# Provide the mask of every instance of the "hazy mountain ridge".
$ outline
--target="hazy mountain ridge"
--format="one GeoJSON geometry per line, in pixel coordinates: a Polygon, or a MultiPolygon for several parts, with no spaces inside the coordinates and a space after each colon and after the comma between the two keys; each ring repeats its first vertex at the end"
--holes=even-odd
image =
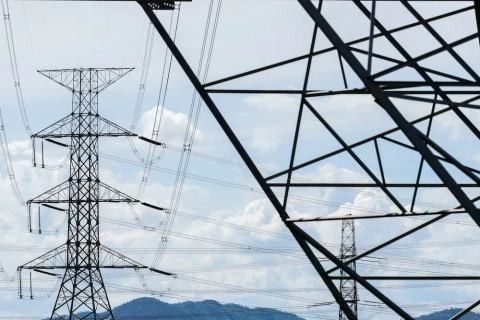
{"type": "MultiPolygon", "coordinates": [[[[234,304],[221,304],[214,300],[208,300],[197,302],[188,301],[177,303],[167,303],[151,297],[143,297],[125,303],[114,308],[113,312],[116,320],[137,320],[180,319],[224,320],[305,320],[297,315],[268,308],[249,308],[234,304]]],[[[458,308],[451,308],[425,315],[416,318],[416,320],[448,320],[463,309],[458,308]]],[[[464,320],[480,320],[480,314],[472,312],[470,312],[461,319],[464,320]]],[[[82,312],[77,315],[81,316],[82,312]]]]}
{"type": "MultiPolygon", "coordinates": [[[[420,317],[416,318],[416,320],[447,320],[449,319],[461,311],[463,309],[457,308],[450,308],[452,309],[447,309],[429,314],[430,315],[424,315],[420,317]]],[[[462,320],[480,320],[480,314],[472,312],[467,313],[469,314],[464,315],[461,319],[462,320]]]]}
{"type": "MultiPolygon", "coordinates": [[[[113,309],[113,313],[116,320],[137,319],[146,320],[169,319],[192,319],[227,320],[305,320],[296,315],[267,308],[248,308],[234,304],[222,304],[213,300],[208,300],[197,302],[166,303],[154,298],[148,297],[143,297],[128,302],[118,306],[113,309]]],[[[82,312],[77,315],[81,316],[82,312]]]]}

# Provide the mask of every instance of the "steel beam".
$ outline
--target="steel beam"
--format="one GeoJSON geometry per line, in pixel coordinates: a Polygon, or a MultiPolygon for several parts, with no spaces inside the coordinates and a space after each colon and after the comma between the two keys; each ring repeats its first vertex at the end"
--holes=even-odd
{"type": "MultiPolygon", "coordinates": [[[[302,163],[295,166],[291,169],[294,171],[305,167],[346,151],[346,148],[341,148],[324,155],[302,163]]],[[[383,138],[388,135],[401,130],[399,126],[385,131],[381,133],[349,145],[350,148],[354,148],[379,138],[383,138]]],[[[436,116],[440,115],[447,112],[452,109],[449,107],[438,111],[431,115],[427,115],[410,122],[411,125],[417,124],[430,118],[436,116]]],[[[267,177],[264,179],[267,181],[274,179],[288,173],[289,170],[287,169],[267,177]]]]}
{"type": "Polygon", "coordinates": [[[447,186],[452,194],[457,200],[468,212],[472,219],[480,228],[480,217],[477,209],[460,187],[427,146],[419,130],[410,124],[397,109],[382,90],[371,80],[367,72],[348,47],[341,39],[321,14],[317,13],[312,3],[308,0],[298,0],[307,13],[330,41],[334,45],[350,66],[390,117],[399,127],[407,138],[424,158],[431,168],[437,175],[447,186]]]}
{"type": "MultiPolygon", "coordinates": [[[[182,54],[161,23],[150,6],[144,3],[138,2],[158,32],[200,96],[226,135],[245,163],[280,216],[284,220],[289,218],[287,213],[275,195],[262,176],[260,172],[227,122],[185,59],[182,54]]],[[[321,265],[317,258],[313,260],[310,248],[305,245],[304,241],[300,239],[299,244],[316,269],[317,272],[323,280],[336,300],[344,310],[347,315],[350,315],[348,320],[357,320],[351,311],[339,293],[338,289],[333,284],[323,273],[321,265]]],[[[297,238],[296,234],[293,235],[297,238]]]]}
{"type": "Polygon", "coordinates": [[[479,300],[475,302],[468,307],[458,313],[449,319],[450,320],[457,320],[464,316],[465,315],[470,311],[472,310],[479,305],[480,305],[480,300],[479,300]]]}
{"type": "Polygon", "coordinates": [[[317,241],[300,228],[291,222],[288,226],[292,231],[292,233],[303,239],[327,258],[340,268],[353,279],[355,280],[392,310],[405,319],[410,320],[414,320],[414,318],[412,317],[372,285],[361,276],[348,267],[346,263],[343,262],[317,241]]]}
{"type": "MultiPolygon", "coordinates": [[[[480,280],[480,276],[362,276],[363,279],[368,280],[404,280],[425,281],[432,280],[439,281],[449,281],[472,280],[480,280]]],[[[342,276],[330,276],[330,278],[335,280],[350,279],[355,279],[354,277],[342,276]]]]}
{"type": "Polygon", "coordinates": [[[297,223],[306,222],[312,222],[333,221],[350,220],[348,219],[357,220],[371,219],[390,218],[413,218],[421,216],[443,215],[446,214],[461,214],[467,212],[463,209],[453,209],[455,210],[450,210],[417,212],[393,213],[382,214],[360,215],[349,215],[337,216],[315,217],[308,217],[294,218],[290,218],[285,221],[290,222],[299,222],[297,223]]]}
{"type": "MultiPolygon", "coordinates": [[[[309,58],[310,54],[306,54],[272,64],[259,68],[244,72],[221,79],[220,79],[204,84],[204,87],[210,87],[222,83],[234,80],[243,77],[282,66],[288,64],[300,61],[309,58]]],[[[437,16],[424,20],[427,22],[431,22],[465,12],[474,9],[474,6],[470,6],[437,16]]],[[[410,24],[389,30],[387,33],[391,34],[409,29],[421,25],[421,22],[415,22],[410,24]]],[[[311,56],[315,56],[334,51],[337,49],[333,46],[328,48],[313,52],[311,56]]],[[[352,41],[346,43],[350,46],[367,41],[371,38],[368,36],[352,41]]],[[[380,32],[373,35],[373,39],[380,37],[385,36],[386,32],[380,32]]],[[[422,70],[433,73],[435,71],[427,68],[422,68],[422,70]]],[[[402,63],[400,60],[394,60],[391,62],[402,63]]],[[[362,50],[355,48],[351,47],[352,50],[362,50]]],[[[373,57],[377,57],[377,55],[372,53],[373,57]]],[[[367,55],[369,53],[365,51],[367,55]]]]}

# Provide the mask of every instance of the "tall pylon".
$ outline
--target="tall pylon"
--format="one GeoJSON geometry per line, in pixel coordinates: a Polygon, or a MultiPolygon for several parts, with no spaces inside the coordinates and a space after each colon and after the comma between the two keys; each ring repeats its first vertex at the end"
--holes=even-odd
{"type": "MultiPolygon", "coordinates": [[[[302,28],[298,35],[311,35],[311,41],[303,49],[287,35],[278,38],[278,50],[291,47],[303,52],[299,55],[279,60],[268,42],[254,29],[248,36],[264,46],[253,45],[244,50],[255,50],[263,59],[253,68],[240,68],[252,64],[251,58],[238,49],[238,63],[221,63],[223,76],[206,80],[195,74],[195,66],[188,62],[186,50],[177,44],[155,12],[156,7],[147,1],[137,1],[178,63],[275,210],[295,239],[332,296],[350,320],[358,319],[341,295],[335,280],[353,279],[375,300],[402,319],[415,320],[403,306],[407,304],[401,295],[390,297],[377,281],[440,281],[479,280],[467,270],[461,278],[454,274],[436,277],[429,274],[361,275],[348,266],[351,261],[344,262],[321,242],[318,231],[327,221],[364,219],[366,228],[375,228],[377,218],[396,226],[398,218],[403,221],[422,216],[427,220],[398,234],[382,232],[387,238],[355,256],[355,260],[362,261],[373,254],[434,225],[446,217],[467,215],[480,228],[480,196],[472,190],[480,187],[479,168],[463,158],[461,150],[470,150],[480,139],[480,129],[473,115],[473,109],[479,109],[480,72],[475,59],[479,55],[480,1],[455,1],[455,6],[440,0],[424,1],[419,9],[414,1],[399,0],[379,1],[328,1],[298,0],[289,2],[292,18],[297,2],[302,28]],[[271,114],[291,119],[288,129],[291,146],[285,145],[259,158],[250,141],[221,107],[231,97],[249,94],[256,97],[278,94],[295,97],[298,106],[277,109],[271,114]],[[305,215],[292,204],[296,192],[328,193],[330,187],[352,193],[352,188],[372,189],[389,202],[388,206],[373,209],[365,202],[355,215],[329,215],[338,211],[328,209],[315,216],[305,215]],[[305,173],[317,174],[319,167],[329,162],[342,164],[348,162],[350,167],[367,179],[361,183],[353,176],[336,175],[328,180],[305,181],[305,173]],[[325,146],[326,133],[339,147],[321,150],[300,144],[306,133],[319,136],[315,143],[325,146]],[[417,157],[417,165],[411,166],[400,160],[387,166],[389,152],[417,157]],[[448,140],[457,129],[469,137],[468,146],[462,147],[448,140]],[[427,193],[449,201],[445,208],[438,209],[436,201],[428,204],[420,199],[427,193]],[[375,153],[377,161],[370,161],[361,154],[367,147],[375,153]],[[260,168],[266,162],[275,164],[278,169],[268,173],[260,168]],[[317,257],[323,257],[333,264],[330,268],[317,257]],[[355,107],[345,107],[345,101],[355,101],[355,107]],[[408,41],[401,40],[399,34],[407,34],[408,41]],[[441,28],[449,25],[462,26],[458,28],[441,28]],[[332,117],[331,109],[339,112],[336,117],[332,117]],[[455,131],[449,124],[455,120],[455,131]],[[320,7],[332,5],[328,11],[320,7]],[[341,269],[343,276],[336,274],[341,269]]],[[[451,319],[458,319],[480,305],[479,297],[472,296],[471,303],[451,319]]],[[[274,16],[278,8],[273,4],[266,12],[274,16]]],[[[325,203],[342,211],[343,204],[325,203]]],[[[259,115],[253,109],[248,115],[252,120],[259,115]]],[[[284,24],[295,20],[279,15],[284,24]]]]}
{"type": "Polygon", "coordinates": [[[50,275],[59,276],[51,271],[56,268],[65,270],[52,314],[50,319],[114,319],[100,268],[132,268],[136,269],[148,268],[100,244],[99,229],[99,204],[105,202],[137,202],[139,201],[101,182],[99,175],[99,137],[137,136],[136,135],[101,117],[98,111],[98,96],[101,91],[121,78],[132,70],[124,68],[90,69],[78,69],[54,70],[38,71],[43,75],[72,91],[72,112],[64,118],[36,134],[32,135],[32,139],[41,138],[70,148],[70,174],[67,181],[28,201],[29,215],[33,203],[51,208],[65,211],[68,216],[68,238],[65,244],[18,268],[20,283],[19,295],[22,299],[21,273],[22,269],[28,269],[50,275]],[[64,144],[53,139],[70,138],[70,145],[64,144]],[[51,204],[62,204],[68,208],[55,207],[51,204]]]}
{"type": "MultiPolygon", "coordinates": [[[[342,220],[342,237],[340,251],[340,260],[343,262],[349,261],[356,256],[355,229],[355,224],[353,218],[348,220],[342,220]]],[[[340,270],[341,279],[340,282],[340,292],[343,298],[350,308],[354,315],[358,317],[357,302],[358,304],[358,295],[357,284],[355,280],[347,277],[347,274],[342,270],[340,270]]],[[[348,320],[347,316],[341,308],[339,308],[339,320],[348,320]]],[[[355,260],[347,264],[347,266],[356,272],[356,263],[355,260]]]]}

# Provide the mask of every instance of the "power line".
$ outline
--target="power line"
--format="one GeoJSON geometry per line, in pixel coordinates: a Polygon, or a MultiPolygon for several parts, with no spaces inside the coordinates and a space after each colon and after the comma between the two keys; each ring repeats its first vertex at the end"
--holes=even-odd
{"type": "Polygon", "coordinates": [[[33,62],[34,62],[35,68],[36,69],[38,70],[36,61],[32,44],[31,40],[29,24],[28,25],[27,9],[26,11],[25,1],[22,2],[22,3],[25,20],[25,22],[29,44],[30,49],[33,62]]]}
{"type": "MultiPolygon", "coordinates": [[[[198,98],[197,104],[197,93],[194,89],[183,145],[183,148],[178,166],[177,173],[168,212],[164,224],[162,235],[162,240],[159,245],[159,250],[152,263],[154,267],[158,266],[162,259],[164,250],[167,244],[168,240],[173,224],[180,200],[190,157],[190,152],[193,146],[197,127],[199,114],[201,109],[202,99],[198,98]]],[[[213,5],[213,0],[211,0],[206,22],[204,36],[197,73],[197,77],[201,75],[202,67],[204,68],[203,78],[207,79],[215,39],[216,31],[221,10],[222,0],[218,0],[216,14],[214,20],[212,33],[210,39],[210,46],[207,53],[207,61],[205,67],[203,66],[203,62],[209,31],[213,5]]],[[[173,60],[173,53],[170,59],[173,60]]]]}
{"type": "Polygon", "coordinates": [[[23,95],[20,83],[20,78],[19,74],[14,42],[13,33],[11,25],[11,16],[10,14],[8,0],[1,0],[2,4],[2,9],[4,17],[5,32],[7,40],[7,45],[9,56],[12,74],[14,82],[15,88],[18,107],[20,111],[21,116],[24,127],[28,135],[31,136],[32,134],[29,123],[27,115],[25,108],[23,95]]]}
{"type": "MultiPolygon", "coordinates": [[[[167,64],[169,50],[166,47],[164,64],[163,68],[161,82],[158,95],[157,104],[155,111],[154,122],[152,127],[152,131],[150,139],[156,142],[158,142],[159,133],[161,126],[169,84],[171,69],[173,58],[171,54],[170,55],[169,63],[167,64]],[[165,74],[166,67],[167,69],[168,67],[166,75],[165,74]],[[165,80],[165,86],[163,85],[165,80]]],[[[146,188],[147,182],[154,159],[154,156],[158,146],[157,144],[149,144],[147,156],[145,162],[142,179],[136,195],[137,200],[142,198],[146,188]]],[[[173,37],[174,41],[176,40],[181,10],[180,4],[177,9],[177,14],[176,21],[174,25],[173,37]]],[[[172,32],[173,18],[174,16],[172,11],[172,17],[170,21],[169,34],[172,32]]],[[[161,160],[162,153],[156,158],[161,160]]],[[[152,38],[153,36],[153,30],[152,32],[152,38]]]]}
{"type": "MultiPolygon", "coordinates": [[[[18,202],[21,206],[25,206],[26,203],[22,195],[16,179],[15,173],[8,145],[2,113],[0,108],[0,142],[4,159],[5,164],[9,178],[12,189],[16,198],[18,202]]],[[[3,0],[2,1],[3,6],[3,0]]]]}
{"type": "MultiPolygon", "coordinates": [[[[320,204],[336,208],[342,206],[341,208],[357,210],[362,212],[375,213],[384,213],[384,211],[375,209],[370,209],[366,207],[362,207],[348,204],[331,201],[329,201],[306,197],[293,194],[295,195],[289,195],[290,199],[306,202],[320,204]]],[[[185,176],[191,179],[215,184],[258,193],[264,193],[260,188],[251,186],[243,185],[222,180],[214,179],[203,176],[191,174],[186,174],[185,176]]],[[[112,160],[136,166],[142,166],[137,162],[130,160],[124,158],[103,153],[102,155],[106,158],[112,160]]],[[[443,219],[438,223],[449,223],[468,226],[477,226],[474,224],[469,222],[449,219],[443,219]]],[[[169,174],[175,174],[175,170],[157,166],[152,166],[152,170],[162,172],[169,174]]],[[[427,218],[416,217],[413,215],[409,218],[417,220],[427,220],[427,218]]],[[[436,205],[441,209],[446,209],[451,208],[446,206],[436,205]]],[[[284,194],[279,192],[275,192],[276,195],[283,196],[284,194]]]]}

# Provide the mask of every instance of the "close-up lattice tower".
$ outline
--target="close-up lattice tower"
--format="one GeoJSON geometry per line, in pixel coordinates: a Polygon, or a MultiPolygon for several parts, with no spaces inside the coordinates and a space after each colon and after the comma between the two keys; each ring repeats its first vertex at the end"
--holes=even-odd
{"type": "Polygon", "coordinates": [[[32,138],[49,139],[61,145],[56,139],[70,138],[70,174],[67,181],[28,201],[29,211],[31,204],[37,204],[65,211],[68,216],[68,236],[66,244],[41,256],[18,268],[20,283],[20,297],[23,296],[21,280],[21,269],[28,269],[54,276],[53,269],[65,269],[51,319],[74,319],[114,319],[100,268],[129,268],[138,269],[146,267],[102,245],[100,241],[99,224],[99,205],[106,202],[113,203],[125,202],[132,203],[138,201],[101,182],[99,175],[99,137],[136,136],[134,134],[100,116],[98,110],[98,94],[133,69],[81,69],[38,71],[43,75],[72,91],[72,112],[64,118],[36,134],[32,138]],[[57,204],[63,204],[69,207],[64,209],[55,206],[57,204]],[[81,311],[82,315],[75,315],[81,311]]]}
{"type": "MultiPolygon", "coordinates": [[[[469,274],[458,275],[362,275],[351,265],[421,230],[450,215],[461,215],[470,219],[474,225],[480,226],[480,217],[477,202],[480,197],[470,191],[480,186],[479,170],[472,164],[456,157],[457,150],[447,145],[442,137],[432,135],[432,128],[441,127],[447,115],[459,123],[474,144],[480,139],[480,132],[471,112],[478,108],[480,78],[475,62],[479,53],[480,4],[476,1],[416,1],[398,0],[374,1],[346,0],[336,2],[345,5],[326,12],[324,8],[329,1],[298,0],[298,7],[304,18],[312,23],[312,39],[302,55],[256,67],[242,72],[235,72],[208,82],[202,82],[154,12],[155,6],[143,1],[139,3],[208,108],[303,251],[341,309],[346,319],[359,319],[339,290],[336,281],[351,280],[376,299],[376,303],[404,319],[415,319],[402,305],[379,288],[376,281],[440,281],[479,280],[477,276],[469,274]],[[288,157],[283,169],[272,174],[263,172],[239,132],[235,130],[220,108],[223,100],[217,96],[246,94],[257,95],[286,94],[298,98],[297,116],[288,157]],[[428,218],[432,218],[398,234],[385,233],[386,239],[344,262],[303,225],[330,221],[360,219],[367,221],[386,218],[393,227],[395,219],[428,218]],[[349,189],[354,188],[374,188],[389,202],[392,209],[366,214],[328,216],[300,215],[288,206],[292,190],[325,190],[325,188],[349,189]],[[372,134],[353,141],[347,141],[323,113],[321,101],[335,96],[354,97],[369,96],[386,123],[392,124],[385,130],[379,123],[372,134]],[[297,181],[294,174],[340,156],[353,162],[370,182],[346,181],[297,181]],[[242,79],[248,78],[253,82],[254,77],[302,61],[304,65],[302,71],[302,83],[295,88],[251,88],[239,87],[242,79]],[[301,129],[307,118],[317,122],[337,144],[338,148],[325,152],[321,151],[307,159],[301,157],[298,146],[301,129]],[[385,153],[382,148],[399,152],[413,152],[418,157],[415,169],[398,166],[394,169],[401,173],[403,179],[387,180],[392,172],[385,169],[385,153]],[[323,65],[337,65],[341,86],[324,88],[325,83],[318,87],[311,83],[311,78],[322,73],[322,68],[315,68],[313,60],[333,56],[328,53],[335,53],[336,60],[326,60],[323,65]],[[440,190],[453,199],[454,205],[441,210],[436,207],[429,209],[417,208],[419,194],[426,190],[440,190]],[[358,150],[363,147],[374,149],[376,163],[366,162],[358,150]],[[438,27],[452,24],[452,19],[466,28],[439,32],[438,27]],[[406,102],[414,103],[422,111],[414,115],[407,114],[406,102]],[[408,17],[405,21],[393,27],[386,26],[393,18],[408,17]],[[408,31],[411,47],[398,39],[400,33],[408,31]],[[317,35],[321,35],[326,45],[321,49],[316,48],[317,35]],[[357,15],[345,19],[343,8],[347,8],[357,15]],[[415,3],[422,3],[427,15],[416,8],[415,3]],[[447,4],[442,12],[438,14],[439,3],[447,4]],[[319,256],[326,258],[331,266],[319,260],[319,256]],[[424,42],[421,37],[426,35],[431,42],[424,42]],[[377,7],[380,3],[385,4],[380,11],[377,7]]],[[[470,304],[451,319],[459,319],[480,304],[479,297],[474,297],[470,304]]],[[[350,130],[361,124],[360,119],[353,119],[356,113],[345,112],[341,117],[358,124],[350,126],[350,130]]],[[[438,198],[442,193],[435,191],[438,198]]]]}

